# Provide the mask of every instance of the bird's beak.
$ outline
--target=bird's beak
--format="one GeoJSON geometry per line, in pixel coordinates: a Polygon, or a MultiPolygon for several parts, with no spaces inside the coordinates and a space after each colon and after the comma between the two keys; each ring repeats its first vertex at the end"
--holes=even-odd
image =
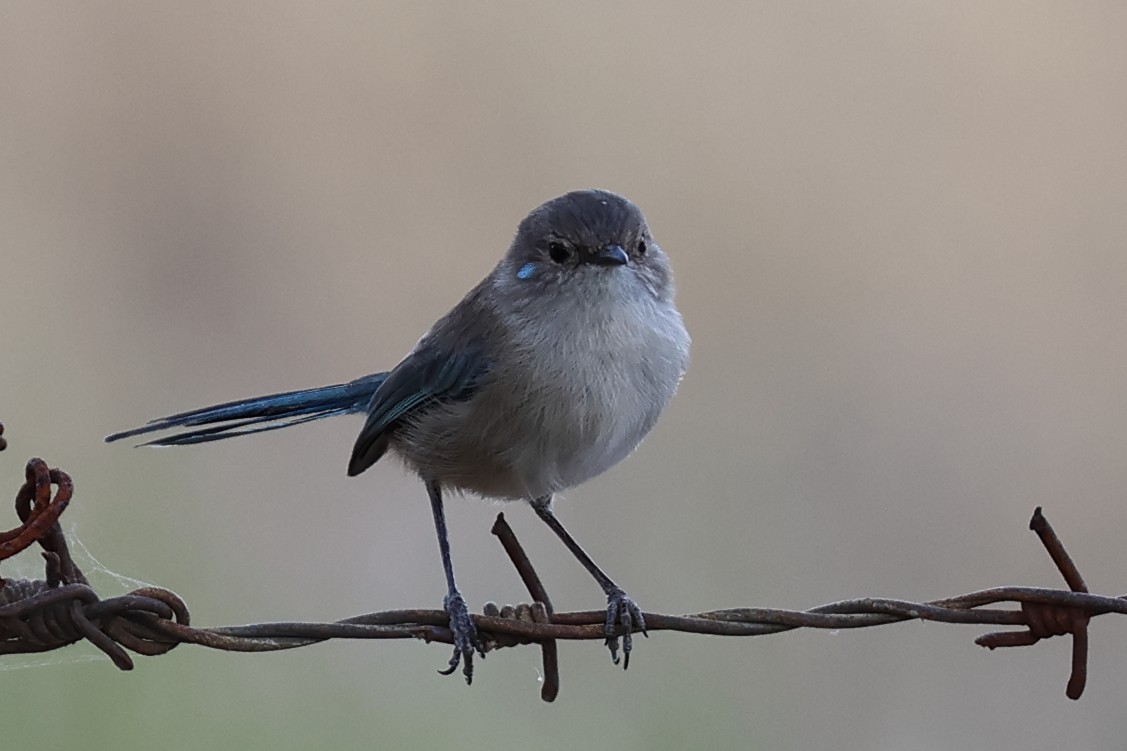
{"type": "Polygon", "coordinates": [[[600,249],[589,257],[589,263],[601,266],[619,266],[627,264],[629,259],[626,253],[622,247],[618,245],[609,245],[600,249]]]}

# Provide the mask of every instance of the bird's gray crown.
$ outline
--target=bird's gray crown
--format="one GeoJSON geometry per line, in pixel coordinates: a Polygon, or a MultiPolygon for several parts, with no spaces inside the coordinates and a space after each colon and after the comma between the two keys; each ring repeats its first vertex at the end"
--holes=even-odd
{"type": "Polygon", "coordinates": [[[535,252],[557,263],[568,264],[591,262],[607,265],[604,251],[611,246],[619,246],[627,256],[634,258],[646,252],[650,238],[645,219],[638,207],[625,198],[607,191],[592,189],[570,192],[547,202],[535,209],[520,223],[511,253],[523,258],[535,252]]]}
{"type": "Polygon", "coordinates": [[[606,291],[618,284],[643,285],[654,298],[672,300],[672,279],[667,258],[653,239],[643,214],[631,201],[609,191],[589,189],[566,193],[535,208],[520,224],[512,244],[493,275],[493,285],[507,290],[504,294],[526,297],[544,294],[551,287],[572,287],[589,299],[600,290],[606,291]]]}

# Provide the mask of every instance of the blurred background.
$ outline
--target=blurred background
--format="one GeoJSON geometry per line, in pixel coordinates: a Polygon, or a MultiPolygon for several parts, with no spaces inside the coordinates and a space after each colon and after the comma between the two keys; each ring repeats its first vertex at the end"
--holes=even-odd
{"type": "MultiPolygon", "coordinates": [[[[424,488],[392,462],[351,480],[343,471],[360,420],[345,418],[235,442],[163,451],[102,444],[104,435],[183,408],[345,379],[390,366],[497,261],[527,210],[568,189],[598,185],[627,195],[642,207],[678,272],[679,302],[694,338],[692,369],[658,428],[630,460],[562,498],[557,509],[574,534],[647,610],[676,613],[749,605],[803,608],[859,595],[928,599],[1001,584],[1061,585],[1026,521],[1041,504],[1097,593],[1127,591],[1127,127],[1127,8],[1118,3],[571,3],[566,6],[343,3],[4,3],[0,13],[0,412],[11,446],[0,458],[0,499],[16,492],[27,457],[38,454],[73,474],[78,491],[64,524],[87,550],[84,564],[179,591],[200,625],[343,617],[379,609],[440,606],[444,586],[424,488]]],[[[972,645],[979,628],[912,624],[852,633],[809,632],[740,640],[657,633],[639,644],[629,673],[614,669],[597,643],[563,643],[561,696],[553,706],[538,700],[538,650],[503,650],[481,664],[473,686],[439,675],[448,647],[415,643],[339,643],[252,657],[185,647],[121,674],[86,645],[41,660],[4,659],[3,746],[151,748],[474,748],[494,743],[544,749],[1117,747],[1127,732],[1127,623],[1096,620],[1088,692],[1078,704],[1064,699],[1069,642],[991,653],[972,645]]],[[[458,579],[471,604],[520,601],[525,593],[489,529],[498,507],[472,499],[448,504],[458,579]]],[[[601,608],[599,589],[525,506],[504,507],[561,610],[601,608]]],[[[31,552],[1,567],[7,576],[41,569],[31,552]]],[[[102,571],[96,582],[107,595],[133,586],[102,571]]]]}

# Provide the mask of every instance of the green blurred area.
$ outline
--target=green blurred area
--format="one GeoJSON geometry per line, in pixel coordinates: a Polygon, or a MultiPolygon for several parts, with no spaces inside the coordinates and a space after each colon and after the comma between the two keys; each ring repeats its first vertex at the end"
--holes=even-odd
{"type": "MultiPolygon", "coordinates": [[[[344,419],[240,441],[181,450],[135,451],[100,438],[164,413],[244,396],[333,382],[388,367],[497,260],[526,210],[565,190],[596,185],[626,194],[644,209],[678,273],[680,304],[694,338],[693,366],[671,408],[635,457],[559,501],[560,516],[600,563],[648,610],[677,613],[736,606],[806,607],[862,594],[927,599],[1000,584],[1060,585],[1025,522],[1042,504],[1096,592],[1123,590],[1127,424],[1127,54],[1127,12],[1121,4],[1003,3],[424,4],[162,3],[0,4],[0,412],[11,446],[0,457],[0,498],[17,490],[26,457],[40,455],[74,475],[78,491],[65,524],[107,570],[177,590],[200,625],[343,617],[386,608],[439,606],[444,586],[423,488],[391,463],[350,481],[343,468],[359,423],[344,419]]],[[[1064,700],[1068,643],[990,654],[973,646],[974,628],[911,624],[864,632],[730,640],[661,633],[641,641],[626,675],[593,643],[562,644],[562,692],[554,706],[540,703],[537,650],[505,650],[486,659],[472,687],[438,676],[447,648],[413,643],[337,643],[273,655],[224,655],[185,646],[123,674],[82,646],[34,668],[0,661],[2,747],[229,748],[758,748],[923,749],[1032,747],[1119,748],[1126,733],[1121,623],[1096,621],[1088,693],[1077,705],[1064,700]]],[[[517,602],[524,593],[488,529],[498,508],[469,498],[448,509],[459,581],[470,602],[517,602]]],[[[599,608],[599,590],[525,507],[505,507],[561,610],[599,608]]]]}

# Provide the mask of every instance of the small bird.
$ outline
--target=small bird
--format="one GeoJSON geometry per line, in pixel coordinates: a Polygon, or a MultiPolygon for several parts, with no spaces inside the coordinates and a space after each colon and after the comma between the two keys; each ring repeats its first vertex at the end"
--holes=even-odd
{"type": "Polygon", "coordinates": [[[461,662],[467,683],[472,681],[474,651],[484,657],[484,646],[455,581],[443,506],[444,492],[467,492],[491,499],[526,501],[595,579],[607,596],[606,643],[617,665],[620,626],[623,630],[624,667],[629,665],[632,631],[646,632],[642,609],[595,563],[558,520],[552,508],[552,496],[604,472],[632,452],[655,423],[687,370],[690,339],[675,303],[671,267],[637,206],[617,194],[595,189],[570,192],[538,206],[521,222],[511,245],[496,267],[426,334],[394,369],[335,385],[252,398],[179,413],[106,437],[107,442],[167,429],[192,429],[142,444],[164,446],[196,444],[291,426],[340,414],[366,414],[348,465],[348,476],[358,476],[390,451],[421,477],[430,500],[447,587],[444,603],[455,646],[445,674],[454,673],[461,662]]]}

